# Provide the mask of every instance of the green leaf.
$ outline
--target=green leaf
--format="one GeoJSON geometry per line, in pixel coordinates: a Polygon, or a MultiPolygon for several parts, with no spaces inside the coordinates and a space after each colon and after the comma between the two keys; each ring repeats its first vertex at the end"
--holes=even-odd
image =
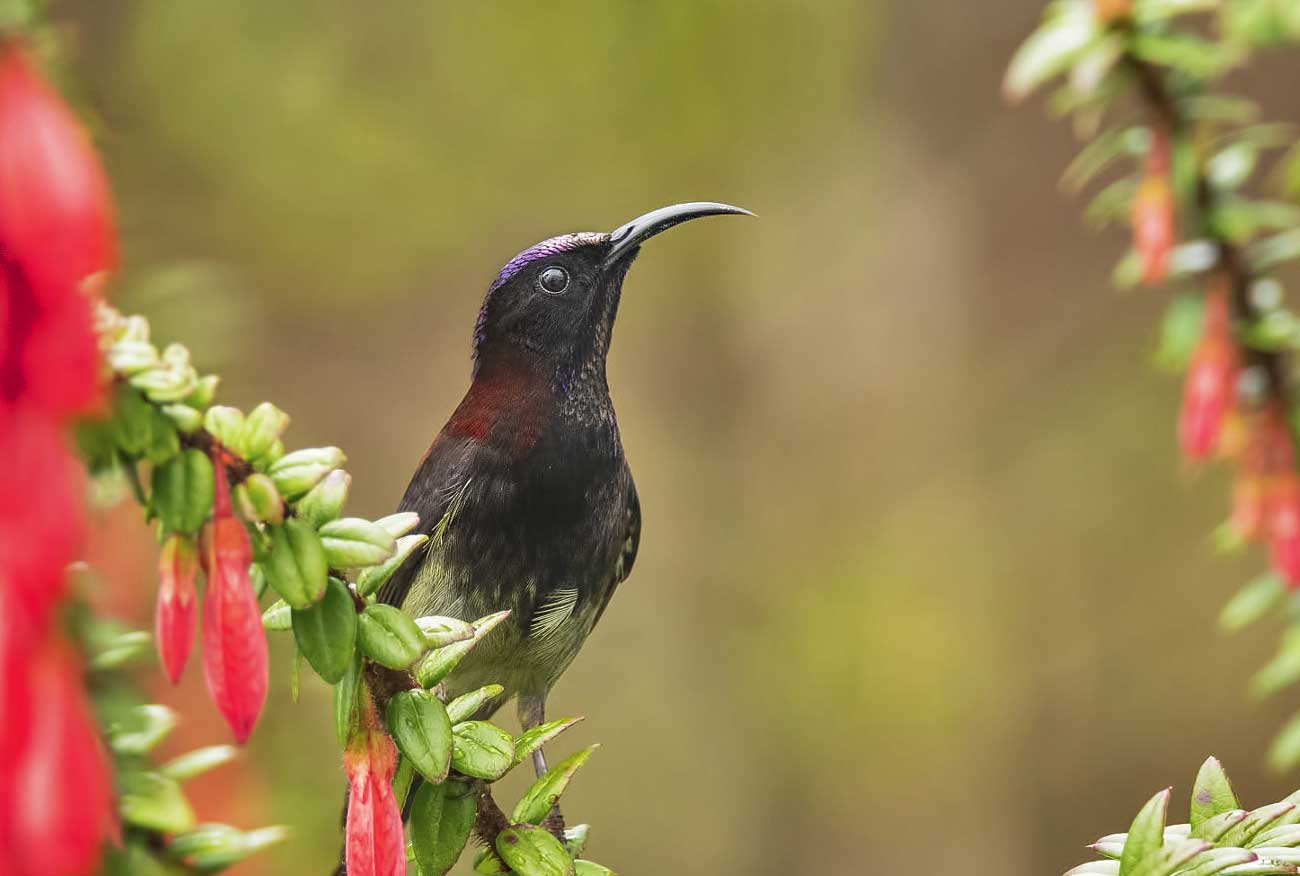
{"type": "Polygon", "coordinates": [[[512,822],[539,824],[557,802],[578,770],[599,746],[592,745],[573,754],[550,769],[529,787],[514,809],[511,818],[512,822]]]}
{"type": "Polygon", "coordinates": [[[271,632],[281,632],[291,630],[293,625],[292,618],[292,608],[281,598],[268,607],[262,614],[261,620],[264,630],[271,632]]]}
{"type": "Polygon", "coordinates": [[[305,448],[283,456],[269,466],[266,473],[270,475],[277,488],[286,499],[295,500],[305,495],[331,471],[341,467],[346,461],[346,457],[338,447],[305,448]]]}
{"type": "Polygon", "coordinates": [[[428,542],[428,536],[420,534],[399,537],[395,540],[395,552],[380,564],[363,569],[358,575],[356,581],[356,589],[358,594],[365,597],[377,592],[416,549],[428,542]]]}
{"type": "Polygon", "coordinates": [[[514,746],[512,737],[504,730],[488,722],[482,721],[466,721],[453,727],[453,749],[451,766],[463,775],[493,781],[499,778],[512,768],[514,761],[514,746]]]}
{"type": "Polygon", "coordinates": [[[329,684],[336,684],[341,680],[351,661],[356,645],[358,625],[358,616],[350,591],[340,579],[330,577],[323,598],[316,604],[306,609],[292,611],[292,626],[298,646],[312,668],[329,684]]]}
{"type": "Polygon", "coordinates": [[[1219,615],[1218,622],[1220,629],[1226,632],[1235,632],[1243,629],[1263,617],[1279,604],[1285,592],[1282,581],[1276,573],[1268,572],[1251,580],[1226,603],[1219,615]]]}
{"type": "Polygon", "coordinates": [[[538,826],[520,825],[503,830],[498,834],[495,845],[497,851],[507,866],[519,876],[574,876],[576,866],[559,841],[547,831],[538,826]]]}
{"type": "MultiPolygon", "coordinates": [[[[1212,844],[1202,840],[1172,840],[1143,858],[1131,872],[1131,876],[1169,876],[1186,867],[1200,855],[1213,848],[1212,844]]],[[[1124,870],[1121,863],[1121,876],[1130,876],[1124,870]]]]}
{"type": "Polygon", "coordinates": [[[150,505],[153,512],[169,531],[192,534],[199,530],[212,512],[214,491],[214,477],[212,465],[205,453],[191,447],[154,468],[151,478],[150,505]]]}
{"type": "Polygon", "coordinates": [[[1194,79],[1207,79],[1216,77],[1228,71],[1242,59],[1243,55],[1239,48],[1229,43],[1213,42],[1190,33],[1181,31],[1154,32],[1149,30],[1135,35],[1130,44],[1130,49],[1135,56],[1150,63],[1175,69],[1194,79]]]}
{"type": "Polygon", "coordinates": [[[289,424],[289,416],[270,402],[263,402],[257,406],[248,414],[239,438],[239,448],[246,458],[251,461],[266,455],[289,424]]]}
{"type": "Polygon", "coordinates": [[[1144,806],[1132,822],[1123,849],[1120,872],[1121,876],[1136,876],[1139,864],[1146,860],[1161,848],[1168,804],[1170,796],[1170,789],[1165,789],[1153,796],[1144,806]]]}
{"type": "Polygon", "coordinates": [[[509,869],[496,852],[494,848],[483,847],[476,854],[473,867],[474,871],[482,876],[503,876],[510,873],[509,869]]]}
{"type": "Polygon", "coordinates": [[[384,603],[366,606],[359,619],[358,642],[363,653],[380,664],[392,669],[406,669],[420,656],[424,649],[423,637],[414,620],[399,609],[384,603]]]}
{"type": "Polygon", "coordinates": [[[1179,15],[1214,10],[1220,5],[1220,0],[1137,0],[1133,7],[1134,19],[1144,24],[1156,24],[1179,15]]]}
{"type": "Polygon", "coordinates": [[[351,568],[373,566],[381,563],[392,556],[396,549],[396,539],[378,524],[359,518],[343,518],[323,524],[320,529],[320,536],[329,565],[333,568],[351,568]]]}
{"type": "Polygon", "coordinates": [[[598,864],[594,862],[582,859],[575,859],[574,863],[576,876],[616,876],[615,871],[598,864]]]}
{"type": "Polygon", "coordinates": [[[152,636],[141,631],[126,631],[104,642],[98,643],[94,655],[89,662],[89,668],[94,671],[104,671],[119,668],[144,657],[152,653],[152,636]]]}
{"type": "Polygon", "coordinates": [[[109,847],[105,848],[105,858],[102,876],[175,876],[155,856],[153,852],[142,844],[134,841],[130,841],[120,849],[109,847]]]}
{"type": "Polygon", "coordinates": [[[474,638],[476,630],[473,624],[454,618],[439,616],[426,616],[415,619],[419,627],[428,648],[440,648],[453,643],[464,641],[474,638]]]}
{"type": "Polygon", "coordinates": [[[1250,681],[1250,691],[1253,696],[1262,698],[1300,681],[1300,627],[1293,627],[1286,632],[1282,638],[1278,654],[1255,674],[1250,681]]]}
{"type": "Polygon", "coordinates": [[[1206,173],[1210,182],[1218,188],[1228,190],[1237,189],[1248,181],[1258,162],[1258,148],[1251,142],[1235,142],[1216,153],[1207,162],[1206,173]]]}
{"type": "Polygon", "coordinates": [[[411,762],[415,769],[431,783],[440,784],[447,777],[452,755],[452,726],[444,705],[426,690],[411,690],[397,693],[389,700],[386,713],[388,728],[401,754],[411,762]]]}
{"type": "Polygon", "coordinates": [[[1300,228],[1294,228],[1258,241],[1248,249],[1248,258],[1251,268],[1256,271],[1262,271],[1300,257],[1300,228]]]}
{"type": "Polygon", "coordinates": [[[1181,876],[1215,876],[1231,867],[1236,867],[1256,861],[1258,856],[1254,853],[1242,848],[1229,847],[1210,849],[1198,858],[1195,866],[1189,869],[1181,871],[1181,876]]]}
{"type": "Polygon", "coordinates": [[[215,745],[194,750],[176,757],[161,766],[159,771],[162,775],[180,782],[196,777],[238,758],[239,750],[233,745],[215,745]]]}
{"type": "Polygon", "coordinates": [[[509,616],[510,611],[503,611],[475,621],[473,638],[448,645],[431,651],[416,668],[416,679],[422,687],[431,688],[447,676],[472,649],[493,629],[509,616]]]}
{"type": "Polygon", "coordinates": [[[107,731],[109,745],[116,753],[130,755],[142,755],[153,749],[173,730],[177,723],[177,717],[174,711],[160,704],[145,704],[133,708],[126,712],[122,720],[111,724],[107,731]]]}
{"type": "Polygon", "coordinates": [[[1248,813],[1241,809],[1235,809],[1217,814],[1203,821],[1192,835],[1196,838],[1218,843],[1226,833],[1245,819],[1248,813]]]}
{"type": "Polygon", "coordinates": [[[351,482],[351,475],[345,470],[335,469],[323,477],[296,505],[297,514],[316,528],[339,517],[348,494],[351,482]]]}
{"type": "Polygon", "coordinates": [[[320,600],[324,593],[328,577],[327,554],[317,533],[306,521],[292,517],[285,520],[282,526],[271,527],[271,551],[264,564],[269,584],[294,609],[305,609],[320,600]]]}
{"type": "Polygon", "coordinates": [[[1118,219],[1126,219],[1130,211],[1132,200],[1136,192],[1137,184],[1133,178],[1125,177],[1108,184],[1096,194],[1085,208],[1083,216],[1085,223],[1094,229],[1101,229],[1118,219]]]}
{"type": "Polygon", "coordinates": [[[1170,373],[1180,374],[1185,370],[1201,335],[1203,306],[1201,296],[1183,293],[1175,297],[1167,307],[1159,329],[1157,346],[1154,357],[1157,367],[1170,373]]]}
{"type": "Polygon", "coordinates": [[[166,833],[179,833],[189,830],[194,824],[194,813],[176,781],[155,772],[127,772],[121,779],[121,793],[118,806],[121,817],[128,823],[145,829],[166,833]]]}
{"type": "Polygon", "coordinates": [[[1099,173],[1109,166],[1112,161],[1121,156],[1141,156],[1146,154],[1150,143],[1150,131],[1142,125],[1120,129],[1112,129],[1103,133],[1083,148],[1067,167],[1062,176],[1062,185],[1068,191],[1079,192],[1099,173]]]}
{"type": "Polygon", "coordinates": [[[1219,842],[1223,845],[1252,847],[1254,837],[1277,824],[1296,809],[1296,803],[1284,801],[1257,808],[1249,812],[1247,816],[1225,833],[1219,842]]]}
{"type": "Polygon", "coordinates": [[[468,841],[475,818],[475,799],[461,782],[447,782],[440,785],[425,783],[417,790],[413,799],[408,829],[420,876],[443,876],[455,865],[468,841]]]}
{"type": "Polygon", "coordinates": [[[1216,815],[1239,809],[1240,805],[1221,763],[1215,757],[1209,757],[1201,766],[1194,784],[1190,807],[1190,825],[1192,836],[1201,837],[1200,829],[1206,821],[1216,815]]]}
{"type": "Polygon", "coordinates": [[[419,513],[407,511],[395,513],[374,521],[376,525],[388,532],[393,538],[404,536],[413,530],[419,523],[419,513]]]}
{"type": "Polygon", "coordinates": [[[447,704],[446,711],[451,723],[455,724],[470,719],[489,701],[501,695],[504,691],[504,686],[496,684],[491,684],[459,696],[447,704]]]}
{"type": "Polygon", "coordinates": [[[1012,102],[1022,100],[1044,82],[1067,69],[1098,35],[1099,31],[1089,2],[1077,0],[1058,0],[1048,6],[1043,24],[1021,45],[1014,55],[1004,78],[1002,89],[1004,96],[1012,102]]]}
{"type": "Polygon", "coordinates": [[[522,733],[515,742],[515,753],[514,764],[518,764],[535,750],[542,747],[566,730],[583,720],[582,716],[577,717],[555,720],[538,725],[522,733]]]}
{"type": "Polygon", "coordinates": [[[355,652],[342,679],[333,688],[334,719],[336,734],[340,747],[346,747],[354,721],[362,675],[362,662],[360,652],[355,652]]]}
{"type": "Polygon", "coordinates": [[[203,824],[188,832],[172,838],[167,848],[170,854],[199,870],[212,871],[224,869],[271,845],[284,841],[289,831],[283,827],[271,827],[245,832],[224,824],[203,824]]]}

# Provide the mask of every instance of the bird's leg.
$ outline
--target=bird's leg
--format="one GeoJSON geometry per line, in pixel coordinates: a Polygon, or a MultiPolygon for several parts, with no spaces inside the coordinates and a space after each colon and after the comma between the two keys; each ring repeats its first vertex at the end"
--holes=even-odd
{"type": "MultiPolygon", "coordinates": [[[[524,732],[545,722],[545,696],[520,695],[518,709],[519,719],[524,732]]],[[[541,824],[562,843],[564,842],[565,825],[561,811],[557,802],[552,808],[541,824]]],[[[540,746],[532,751],[532,759],[536,777],[541,778],[548,770],[542,746],[540,746]]]]}

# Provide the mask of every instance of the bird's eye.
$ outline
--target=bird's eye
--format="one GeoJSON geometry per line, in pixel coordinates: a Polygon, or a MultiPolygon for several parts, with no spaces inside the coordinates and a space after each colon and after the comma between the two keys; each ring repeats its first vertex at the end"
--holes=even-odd
{"type": "Polygon", "coordinates": [[[561,294],[566,290],[569,284],[569,275],[563,268],[556,266],[549,266],[540,273],[538,281],[543,291],[553,295],[561,294]]]}

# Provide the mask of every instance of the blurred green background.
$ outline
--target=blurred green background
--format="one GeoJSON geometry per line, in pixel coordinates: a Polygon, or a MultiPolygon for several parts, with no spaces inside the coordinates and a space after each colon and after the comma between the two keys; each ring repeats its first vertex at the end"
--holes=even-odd
{"type": "MultiPolygon", "coordinates": [[[[1152,329],[1168,293],[1114,294],[1106,281],[1122,239],[1089,235],[1055,183],[1075,144],[1036,108],[1010,111],[997,96],[1003,64],[1039,16],[1037,1],[985,0],[982,4],[767,0],[507,3],[68,0],[62,4],[72,70],[117,184],[126,261],[116,300],[151,317],[159,340],[185,339],[234,405],[272,399],[294,414],[290,445],[339,444],[349,452],[357,514],[384,515],[468,382],[470,331],[483,291],[504,260],[538,239],[569,230],[606,230],[643,211],[680,200],[719,199],[754,209],[762,221],[700,223],[649,244],[628,280],[609,375],[644,508],[644,537],[635,573],[551,699],[551,713],[590,716],[559,748],[606,743],[566,797],[566,816],[594,824],[589,855],[626,873],[854,873],[946,869],[1010,876],[1059,873],[1088,856],[1082,845],[1126,824],[1150,793],[1172,783],[1183,798],[1203,756],[1221,756],[1247,802],[1275,800],[1300,780],[1263,773],[1263,750],[1289,704],[1249,702],[1244,682],[1275,646],[1271,630],[1224,642],[1212,623],[1221,602],[1262,560],[1213,560],[1205,537],[1226,504],[1222,472],[1194,476],[1179,466],[1173,438],[1178,386],[1148,369],[1152,329]]],[[[242,773],[206,779],[207,815],[248,827],[274,819],[295,828],[288,845],[237,872],[325,874],[335,856],[342,782],[324,687],[310,683],[296,707],[288,699],[288,655],[279,651],[274,695],[242,773]]],[[[193,666],[183,690],[186,742],[226,740],[193,666]]],[[[1297,111],[1277,62],[1248,84],[1297,111]]],[[[147,618],[152,587],[144,563],[139,614],[147,618]]]]}

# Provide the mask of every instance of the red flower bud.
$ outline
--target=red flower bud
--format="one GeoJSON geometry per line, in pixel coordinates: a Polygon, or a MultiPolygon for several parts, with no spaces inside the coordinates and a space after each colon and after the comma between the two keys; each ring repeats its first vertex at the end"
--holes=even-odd
{"type": "Polygon", "coordinates": [[[215,512],[205,537],[205,552],[208,581],[203,610],[203,655],[205,680],[211,697],[240,744],[248,738],[264,704],[268,683],[268,654],[258,606],[249,578],[251,551],[248,535],[240,521],[232,514],[224,464],[219,453],[214,453],[215,485],[215,512]]]}
{"type": "Polygon", "coordinates": [[[1270,488],[1269,507],[1269,525],[1273,565],[1291,589],[1300,588],[1300,479],[1293,471],[1277,478],[1270,488]]]}
{"type": "Polygon", "coordinates": [[[95,872],[102,842],[117,832],[111,781],[105,754],[83,692],[80,675],[70,654],[63,645],[52,641],[33,657],[30,667],[32,696],[27,711],[11,717],[27,723],[26,748],[21,752],[9,791],[9,810],[0,816],[6,825],[5,862],[17,876],[41,874],[79,876],[95,872]]]}
{"type": "Polygon", "coordinates": [[[25,409],[0,413],[0,527],[0,574],[16,596],[12,603],[22,622],[43,629],[64,587],[64,567],[76,557],[83,533],[83,471],[65,447],[63,432],[54,422],[25,409]]]}
{"type": "Polygon", "coordinates": [[[1161,129],[1153,129],[1143,177],[1134,196],[1131,209],[1134,246],[1141,261],[1143,282],[1150,284],[1162,281],[1167,273],[1169,256],[1175,237],[1175,206],[1170,179],[1170,148],[1167,135],[1161,129]]]}
{"type": "Polygon", "coordinates": [[[396,760],[396,749],[390,738],[373,725],[373,704],[369,704],[372,725],[355,734],[344,754],[344,761],[350,784],[346,828],[346,868],[349,876],[406,876],[405,843],[401,813],[392,789],[392,781],[396,760]]]}
{"type": "Polygon", "coordinates": [[[38,300],[46,302],[76,290],[87,277],[111,268],[116,257],[108,183],[88,136],[60,97],[49,88],[22,48],[13,41],[0,43],[0,249],[28,275],[38,300]]]}
{"type": "Polygon", "coordinates": [[[1202,461],[1208,458],[1220,436],[1225,416],[1234,405],[1239,368],[1237,351],[1230,335],[1227,294],[1222,290],[1207,294],[1201,337],[1186,374],[1179,420],[1179,441],[1184,456],[1191,461],[1202,461]]]}
{"type": "Polygon", "coordinates": [[[183,535],[173,534],[165,543],[159,557],[160,586],[157,600],[155,620],[155,637],[159,655],[167,676],[173,683],[178,682],[188,658],[192,645],[195,628],[197,554],[193,540],[183,535]]]}

